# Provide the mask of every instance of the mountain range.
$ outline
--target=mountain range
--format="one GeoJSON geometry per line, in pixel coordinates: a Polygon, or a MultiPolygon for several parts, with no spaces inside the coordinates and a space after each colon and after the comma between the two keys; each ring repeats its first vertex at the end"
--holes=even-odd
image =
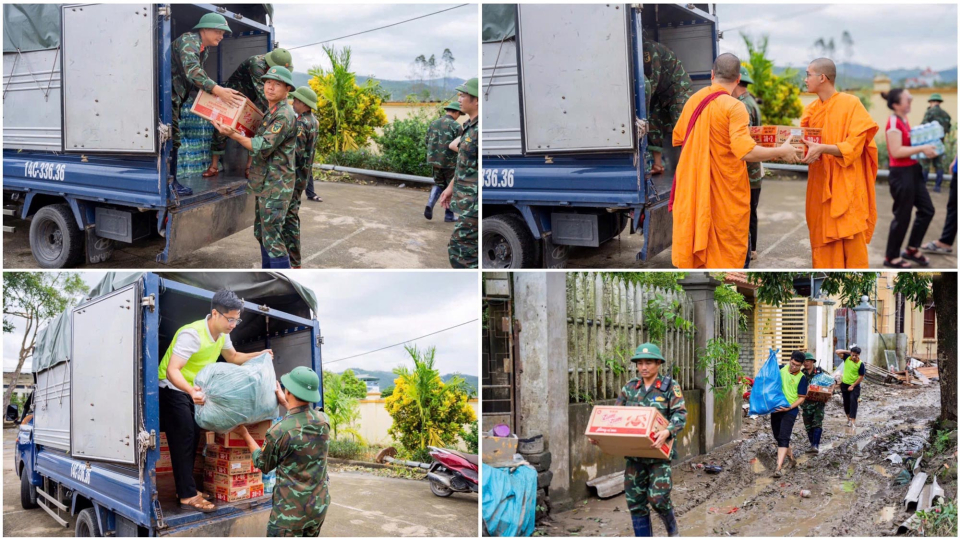
{"type": "MultiPolygon", "coordinates": [[[[388,101],[402,101],[410,94],[421,94],[424,89],[430,93],[427,101],[437,101],[456,98],[456,93],[454,89],[466,80],[455,77],[424,80],[422,85],[419,81],[403,81],[380,79],[372,77],[357,75],[355,80],[360,86],[370,79],[376,80],[389,96],[388,101]]],[[[309,74],[295,71],[292,75],[295,86],[305,86],[311,78],[309,74]]],[[[422,97],[416,99],[421,102],[422,97]]]]}
{"type": "MultiPolygon", "coordinates": [[[[355,375],[359,376],[363,375],[377,377],[379,380],[380,390],[395,386],[394,382],[396,375],[390,371],[381,371],[361,370],[353,369],[355,375]]],[[[441,375],[441,379],[445,382],[456,376],[462,377],[473,390],[475,394],[479,394],[478,377],[474,375],[469,375],[457,373],[450,373],[452,374],[441,375]]]]}
{"type": "MultiPolygon", "coordinates": [[[[882,70],[861,64],[841,62],[837,67],[840,85],[846,87],[862,87],[871,86],[874,77],[879,73],[883,73],[889,77],[893,86],[897,86],[905,79],[919,76],[925,68],[902,68],[887,70],[882,70]]],[[[958,78],[958,71],[956,67],[938,71],[938,80],[944,83],[956,83],[958,78]]],[[[785,71],[786,67],[774,67],[774,73],[779,75],[785,71]]],[[[791,68],[801,73],[805,70],[805,66],[791,68]]]]}

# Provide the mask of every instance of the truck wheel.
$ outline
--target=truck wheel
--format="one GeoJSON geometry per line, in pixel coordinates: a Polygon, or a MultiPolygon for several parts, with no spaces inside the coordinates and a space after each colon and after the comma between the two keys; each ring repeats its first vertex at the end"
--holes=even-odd
{"type": "Polygon", "coordinates": [[[77,266],[83,251],[83,237],[68,204],[57,204],[43,207],[32,218],[29,236],[31,249],[36,261],[41,268],[61,268],[77,266]]]}
{"type": "Polygon", "coordinates": [[[515,269],[536,267],[537,258],[537,243],[528,229],[525,221],[519,216],[511,214],[499,214],[482,220],[483,234],[481,246],[483,254],[483,268],[515,269]]]}
{"type": "Polygon", "coordinates": [[[30,473],[25,467],[21,474],[21,506],[25,509],[33,509],[38,508],[36,487],[30,483],[30,473]]]}
{"type": "Polygon", "coordinates": [[[76,521],[75,534],[76,537],[101,537],[102,535],[97,522],[96,510],[93,508],[86,508],[79,513],[76,521]]]}

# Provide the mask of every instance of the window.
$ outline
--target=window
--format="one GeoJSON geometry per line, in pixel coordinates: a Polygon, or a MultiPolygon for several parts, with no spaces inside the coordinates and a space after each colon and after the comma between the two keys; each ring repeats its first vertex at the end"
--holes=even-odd
{"type": "Polygon", "coordinates": [[[923,319],[924,323],[923,330],[923,339],[936,339],[936,316],[934,306],[932,302],[925,306],[924,305],[923,319]]]}

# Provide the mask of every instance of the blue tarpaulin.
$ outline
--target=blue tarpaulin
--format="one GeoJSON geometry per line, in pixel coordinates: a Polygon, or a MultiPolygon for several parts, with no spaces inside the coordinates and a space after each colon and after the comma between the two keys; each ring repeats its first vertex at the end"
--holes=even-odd
{"type": "Polygon", "coordinates": [[[512,472],[510,468],[497,468],[482,464],[482,508],[484,524],[490,535],[499,537],[520,536],[530,536],[534,533],[535,521],[537,481],[536,470],[526,465],[516,467],[512,472]]]}
{"type": "Polygon", "coordinates": [[[263,353],[241,365],[236,365],[224,362],[217,362],[202,368],[195,378],[194,383],[204,394],[206,398],[205,403],[195,407],[195,419],[200,428],[221,433],[227,432],[241,424],[249,424],[276,417],[278,413],[278,403],[275,392],[276,386],[276,377],[271,356],[267,353],[263,353]]]}
{"type": "Polygon", "coordinates": [[[778,350],[771,349],[768,359],[761,368],[754,381],[750,397],[750,406],[749,415],[765,415],[773,412],[780,407],[791,407],[783,392],[782,380],[777,360],[778,350]]]}

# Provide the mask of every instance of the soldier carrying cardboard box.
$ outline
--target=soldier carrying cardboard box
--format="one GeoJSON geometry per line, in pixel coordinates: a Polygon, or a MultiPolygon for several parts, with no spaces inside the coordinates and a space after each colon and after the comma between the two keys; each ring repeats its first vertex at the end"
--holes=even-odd
{"type": "MultiPolygon", "coordinates": [[[[658,410],[669,423],[669,427],[658,432],[651,446],[658,446],[671,439],[675,439],[686,425],[686,411],[684,398],[679,384],[670,377],[658,374],[659,366],[665,362],[659,347],[652,343],[644,343],[637,348],[631,360],[635,363],[640,376],[629,381],[622,389],[616,401],[615,406],[651,407],[658,410]]],[[[654,508],[662,519],[669,536],[680,536],[670,496],[673,484],[671,462],[677,455],[677,445],[673,444],[669,460],[654,458],[641,458],[627,457],[624,478],[624,489],[636,536],[653,536],[648,504],[654,508]]]]}
{"type": "MultiPolygon", "coordinates": [[[[805,400],[800,406],[804,425],[810,444],[810,448],[806,451],[809,453],[819,453],[819,447],[821,439],[825,408],[826,402],[809,401],[805,400]]],[[[806,352],[804,355],[802,371],[806,379],[809,386],[817,375],[824,373],[822,369],[816,366],[817,360],[813,354],[806,352]]]]}

